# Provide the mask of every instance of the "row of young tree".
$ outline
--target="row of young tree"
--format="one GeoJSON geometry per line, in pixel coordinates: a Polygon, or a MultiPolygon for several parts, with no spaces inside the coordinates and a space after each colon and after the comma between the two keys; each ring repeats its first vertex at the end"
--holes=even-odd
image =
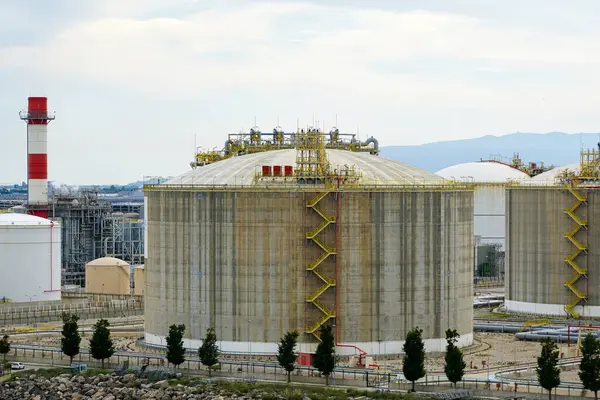
{"type": "MultiPolygon", "coordinates": [[[[93,327],[93,332],[90,341],[90,353],[93,358],[101,361],[103,369],[105,360],[110,358],[115,352],[115,350],[109,329],[110,323],[104,319],[99,319],[93,327]]],[[[81,337],[78,324],[79,317],[73,314],[63,313],[62,317],[63,323],[61,342],[61,349],[63,353],[70,358],[70,363],[80,352],[81,337]]],[[[0,340],[0,352],[3,356],[4,362],[6,361],[6,355],[10,352],[11,346],[8,335],[4,335],[0,340]]]]}
{"type": "MultiPolygon", "coordinates": [[[[422,336],[422,330],[417,327],[407,333],[403,349],[403,373],[406,379],[412,382],[412,392],[415,388],[415,382],[425,376],[425,348],[422,336]]],[[[322,326],[320,330],[320,342],[316,350],[312,364],[326,379],[326,385],[329,385],[329,377],[336,367],[335,340],[331,326],[322,326]]],[[[460,336],[457,331],[448,329],[446,333],[447,346],[445,360],[445,372],[448,379],[454,384],[462,380],[466,366],[462,351],[456,344],[460,336]]],[[[287,381],[291,381],[291,373],[295,370],[297,358],[296,347],[299,335],[297,331],[286,332],[278,345],[277,359],[282,368],[287,372],[287,381]]],[[[185,362],[185,350],[183,343],[184,325],[171,325],[166,341],[167,345],[167,352],[166,357],[168,362],[177,366],[185,362]]],[[[218,362],[219,351],[216,334],[213,328],[209,328],[198,352],[201,363],[209,368],[209,373],[218,362]]]]}
{"type": "MultiPolygon", "coordinates": [[[[597,400],[600,389],[600,340],[591,333],[583,338],[580,349],[582,356],[580,365],[579,376],[584,388],[593,392],[597,400]]],[[[417,327],[407,333],[403,347],[403,373],[405,378],[412,383],[412,391],[416,390],[414,383],[426,375],[425,364],[425,347],[422,335],[422,330],[417,327]]],[[[537,360],[536,372],[539,384],[548,391],[550,399],[553,389],[560,385],[559,351],[557,344],[550,339],[545,339],[542,343],[541,353],[537,360]]],[[[313,359],[313,365],[326,379],[326,384],[336,365],[335,340],[331,326],[322,326],[320,332],[320,341],[313,359]]],[[[448,329],[445,333],[447,342],[444,367],[445,373],[449,381],[456,385],[464,376],[466,365],[462,351],[457,345],[459,335],[457,331],[448,329]]],[[[106,319],[100,319],[95,323],[90,341],[90,353],[93,358],[100,361],[104,368],[104,361],[114,354],[115,350],[109,329],[110,325],[106,319]]],[[[79,332],[78,315],[64,313],[61,346],[62,352],[72,360],[80,353],[81,336],[79,332]]],[[[296,347],[299,335],[298,331],[291,331],[284,334],[278,346],[277,360],[287,373],[288,383],[291,379],[291,373],[295,370],[297,358],[296,347]]],[[[184,346],[183,337],[186,329],[185,325],[171,325],[166,340],[166,357],[168,362],[178,368],[185,360],[186,350],[184,346]]],[[[219,349],[214,328],[209,328],[198,352],[201,363],[208,367],[209,375],[218,363],[219,349]]],[[[11,348],[8,335],[4,335],[0,340],[0,352],[4,357],[4,362],[11,348]]]]}
{"type": "MultiPolygon", "coordinates": [[[[598,399],[598,393],[600,390],[600,340],[593,333],[588,333],[583,339],[581,343],[580,350],[582,358],[579,366],[579,370],[578,374],[583,387],[593,393],[596,400],[598,399]]],[[[542,341],[542,346],[541,353],[537,360],[537,365],[536,372],[539,384],[548,391],[549,400],[551,398],[552,390],[559,386],[561,382],[560,376],[559,357],[559,350],[557,344],[548,338],[542,341]]]]}
{"type": "MultiPolygon", "coordinates": [[[[425,352],[422,331],[418,327],[408,332],[404,345],[403,370],[405,378],[413,383],[412,391],[416,382],[425,376],[425,352]]],[[[321,341],[317,347],[312,365],[326,378],[327,386],[329,377],[336,367],[335,340],[331,326],[322,326],[320,332],[321,341]]],[[[106,319],[100,319],[95,323],[90,341],[90,354],[95,359],[101,361],[103,369],[105,360],[110,358],[114,354],[115,350],[109,329],[110,325],[106,319]]],[[[466,365],[463,358],[463,353],[456,345],[459,335],[456,330],[446,330],[447,349],[445,360],[445,373],[449,380],[455,384],[462,379],[466,365]]],[[[62,352],[70,358],[70,363],[80,352],[81,337],[78,324],[79,316],[65,313],[63,317],[63,323],[61,343],[62,352]]],[[[287,372],[287,381],[291,381],[291,373],[295,370],[297,358],[296,348],[299,334],[296,330],[285,333],[278,345],[277,359],[282,368],[287,372]]],[[[185,361],[186,350],[184,346],[183,337],[186,329],[185,325],[171,325],[166,340],[166,358],[169,363],[177,367],[185,361]]],[[[217,363],[220,351],[217,343],[217,339],[214,328],[209,328],[201,346],[198,350],[198,355],[202,364],[208,367],[209,376],[217,363]]],[[[0,354],[6,355],[10,350],[9,336],[4,336],[0,341],[0,354]]]]}

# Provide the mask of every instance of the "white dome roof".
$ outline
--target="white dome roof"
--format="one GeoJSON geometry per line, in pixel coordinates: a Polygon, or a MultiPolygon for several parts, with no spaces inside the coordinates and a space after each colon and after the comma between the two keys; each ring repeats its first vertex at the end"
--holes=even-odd
{"type": "MultiPolygon", "coordinates": [[[[254,175],[262,165],[296,166],[297,153],[295,149],[270,151],[234,157],[201,167],[168,180],[165,184],[212,185],[249,185],[253,183],[254,175]]],[[[366,184],[375,185],[379,183],[384,184],[391,182],[441,184],[447,182],[440,177],[425,170],[397,161],[368,154],[342,150],[326,150],[332,168],[343,167],[344,165],[353,166],[363,175],[363,180],[366,184]]]]}
{"type": "Polygon", "coordinates": [[[465,180],[471,180],[475,182],[483,182],[498,183],[517,180],[527,180],[531,179],[528,174],[505,164],[495,162],[483,161],[481,162],[471,162],[454,165],[440,170],[436,174],[446,179],[465,180]]]}
{"type": "Polygon", "coordinates": [[[17,213],[0,213],[0,225],[17,225],[40,226],[45,226],[58,225],[58,223],[44,218],[27,214],[17,213]]]}
{"type": "Polygon", "coordinates": [[[550,170],[536,176],[532,178],[532,181],[554,181],[555,177],[560,174],[567,170],[571,171],[575,173],[579,173],[581,168],[580,167],[580,162],[574,163],[554,168],[550,170]]]}

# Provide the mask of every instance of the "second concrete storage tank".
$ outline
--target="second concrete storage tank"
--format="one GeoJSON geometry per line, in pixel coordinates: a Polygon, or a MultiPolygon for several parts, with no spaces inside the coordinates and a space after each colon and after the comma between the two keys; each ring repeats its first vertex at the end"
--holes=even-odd
{"type": "Polygon", "coordinates": [[[407,331],[416,326],[423,328],[427,351],[439,351],[445,347],[444,332],[447,328],[457,329],[461,335],[460,345],[472,344],[473,208],[473,190],[468,186],[456,184],[406,164],[369,155],[340,150],[327,150],[328,161],[341,181],[354,166],[357,178],[353,184],[328,187],[300,173],[281,177],[260,176],[260,171],[271,172],[276,169],[260,166],[281,166],[281,171],[288,171],[302,155],[294,150],[279,150],[231,158],[191,171],[164,184],[146,186],[148,243],[146,260],[145,341],[158,345],[164,344],[169,324],[186,324],[185,345],[192,348],[199,346],[207,328],[215,327],[221,350],[228,352],[275,353],[280,338],[288,329],[301,331],[298,352],[312,352],[316,349],[318,328],[323,324],[333,324],[339,353],[352,353],[354,345],[369,353],[399,353],[407,331]]]}
{"type": "Polygon", "coordinates": [[[583,150],[581,164],[557,168],[534,177],[529,184],[507,188],[507,263],[505,308],[509,311],[534,314],[566,316],[571,318],[600,316],[600,293],[597,289],[600,284],[600,247],[595,244],[595,238],[600,237],[600,173],[599,166],[600,152],[596,150],[583,150]]]}

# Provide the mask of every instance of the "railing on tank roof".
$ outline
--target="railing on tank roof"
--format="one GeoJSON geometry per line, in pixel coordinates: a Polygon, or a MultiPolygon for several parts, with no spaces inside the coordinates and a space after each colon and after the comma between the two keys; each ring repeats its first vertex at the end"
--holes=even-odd
{"type": "Polygon", "coordinates": [[[144,185],[144,191],[284,191],[288,190],[312,192],[325,189],[327,190],[360,192],[379,191],[407,191],[411,190],[432,191],[448,191],[473,190],[476,185],[469,183],[445,181],[405,181],[363,181],[358,184],[352,184],[336,186],[332,186],[321,184],[299,184],[295,182],[276,184],[259,184],[235,185],[221,184],[178,184],[174,183],[168,184],[148,184],[144,185]]]}
{"type": "Polygon", "coordinates": [[[563,189],[570,186],[575,187],[600,188],[600,180],[595,180],[569,181],[559,177],[553,179],[539,180],[533,180],[518,182],[513,182],[507,185],[510,189],[563,189]]]}

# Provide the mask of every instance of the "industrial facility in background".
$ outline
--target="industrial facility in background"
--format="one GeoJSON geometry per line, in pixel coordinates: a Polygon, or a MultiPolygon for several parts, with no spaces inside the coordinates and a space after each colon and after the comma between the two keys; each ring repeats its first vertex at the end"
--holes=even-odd
{"type": "MultiPolygon", "coordinates": [[[[85,264],[100,257],[117,257],[132,265],[143,265],[144,224],[143,219],[143,196],[141,190],[123,195],[116,193],[110,196],[96,189],[85,189],[58,187],[48,184],[47,128],[50,121],[54,120],[56,113],[48,111],[48,102],[46,97],[29,97],[27,109],[20,112],[20,118],[27,123],[27,197],[14,196],[0,200],[0,214],[9,212],[34,215],[58,222],[55,227],[60,227],[60,237],[54,239],[61,247],[61,251],[54,254],[61,254],[60,265],[63,272],[54,276],[63,276],[59,286],[83,286],[85,282],[85,264]]],[[[4,263],[3,254],[0,253],[0,262],[4,263]]]]}
{"type": "Polygon", "coordinates": [[[518,153],[514,153],[512,158],[506,157],[499,155],[490,155],[490,158],[486,160],[481,159],[480,161],[485,162],[493,162],[505,165],[526,173],[528,176],[532,177],[553,169],[554,165],[547,166],[542,162],[532,162],[524,163],[520,157],[518,153]]]}
{"type": "Polygon", "coordinates": [[[223,352],[274,354],[282,334],[297,328],[302,334],[297,348],[307,365],[319,341],[320,326],[332,325],[339,355],[357,355],[355,366],[365,366],[365,354],[400,354],[406,333],[415,326],[422,328],[427,351],[444,351],[446,329],[458,329],[460,347],[473,342],[473,187],[469,183],[453,182],[402,162],[376,157],[379,145],[371,138],[371,151],[355,151],[350,148],[331,148],[331,136],[310,127],[290,135],[289,147],[236,156],[187,172],[164,183],[144,184],[146,200],[145,341],[155,345],[164,344],[169,324],[186,323],[185,347],[198,348],[208,326],[215,327],[223,352]]]}
{"type": "MultiPolygon", "coordinates": [[[[248,133],[242,132],[229,134],[222,150],[203,151],[201,147],[197,147],[194,159],[190,164],[192,168],[203,166],[232,157],[274,150],[295,149],[305,132],[314,128],[299,129],[293,133],[287,133],[279,126],[275,127],[272,132],[261,132],[260,127],[254,126],[248,133]]],[[[375,138],[371,137],[364,142],[359,141],[356,134],[341,133],[337,127],[333,127],[327,135],[324,143],[326,149],[330,149],[345,150],[357,152],[367,152],[374,155],[378,155],[380,151],[378,142],[375,138]]]]}
{"type": "Polygon", "coordinates": [[[553,169],[532,178],[528,183],[508,186],[506,192],[507,233],[506,280],[506,298],[505,307],[508,311],[537,314],[566,316],[572,318],[600,316],[600,245],[596,244],[600,233],[600,143],[599,149],[582,149],[579,163],[553,169]]]}

